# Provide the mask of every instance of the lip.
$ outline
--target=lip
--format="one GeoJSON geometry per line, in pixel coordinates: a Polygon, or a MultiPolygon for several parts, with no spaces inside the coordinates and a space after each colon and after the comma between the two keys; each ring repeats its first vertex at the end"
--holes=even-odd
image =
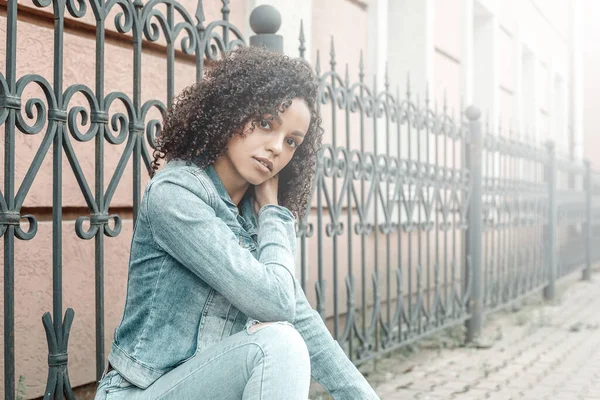
{"type": "Polygon", "coordinates": [[[263,165],[260,162],[266,163],[265,164],[267,165],[269,172],[272,172],[273,168],[273,163],[269,160],[264,158],[258,157],[253,157],[255,160],[260,161],[259,163],[259,164],[263,165]]]}

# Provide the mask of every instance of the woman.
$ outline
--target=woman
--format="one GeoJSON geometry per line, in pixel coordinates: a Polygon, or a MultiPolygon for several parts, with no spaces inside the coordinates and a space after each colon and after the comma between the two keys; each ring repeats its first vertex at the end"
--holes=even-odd
{"type": "Polygon", "coordinates": [[[166,116],[162,133],[157,138],[153,165],[156,171],[160,159],[167,159],[166,166],[154,175],[145,190],[132,241],[125,309],[108,358],[108,364],[96,392],[96,399],[307,399],[311,375],[338,399],[378,399],[376,394],[330,335],[319,314],[312,309],[295,277],[295,245],[294,214],[302,219],[309,198],[322,131],[317,102],[318,86],[308,64],[301,60],[295,60],[258,48],[242,48],[228,53],[208,69],[202,81],[182,91],[166,116]]]}

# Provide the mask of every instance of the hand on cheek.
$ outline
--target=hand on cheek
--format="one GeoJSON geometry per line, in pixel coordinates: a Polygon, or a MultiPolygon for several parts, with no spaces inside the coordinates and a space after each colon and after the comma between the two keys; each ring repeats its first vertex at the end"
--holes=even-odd
{"type": "Polygon", "coordinates": [[[258,215],[259,209],[268,204],[273,204],[278,205],[278,194],[279,174],[276,175],[268,179],[260,185],[255,186],[254,205],[255,211],[258,215]]]}

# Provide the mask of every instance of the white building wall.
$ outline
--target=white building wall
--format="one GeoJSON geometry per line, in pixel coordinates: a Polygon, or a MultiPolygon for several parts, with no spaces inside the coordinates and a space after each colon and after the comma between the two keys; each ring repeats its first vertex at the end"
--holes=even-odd
{"type": "Polygon", "coordinates": [[[464,5],[461,0],[434,0],[434,34],[433,85],[432,90],[433,100],[441,104],[446,103],[449,114],[460,113],[462,100],[462,67],[463,53],[461,25],[462,21],[462,13],[464,5]]]}
{"type": "Polygon", "coordinates": [[[600,93],[600,79],[599,75],[600,67],[600,46],[598,45],[600,38],[600,3],[596,0],[582,0],[582,7],[583,13],[578,20],[583,28],[581,33],[583,41],[582,57],[581,57],[583,73],[583,77],[580,87],[584,97],[583,106],[576,111],[578,117],[583,123],[583,130],[582,135],[583,147],[581,150],[585,157],[591,161],[596,171],[600,171],[600,125],[600,99],[598,94],[600,93]]]}
{"type": "Polygon", "coordinates": [[[565,153],[569,150],[568,127],[570,59],[571,53],[569,42],[569,7],[573,1],[563,0],[540,1],[506,0],[435,0],[434,48],[436,52],[433,69],[435,77],[432,91],[439,101],[447,92],[449,101],[459,102],[458,98],[467,99],[479,106],[497,133],[500,126],[504,135],[525,138],[533,137],[539,142],[555,140],[561,151],[565,153]],[[456,82],[457,66],[461,77],[460,93],[456,93],[451,82],[456,82]],[[461,51],[457,51],[456,42],[462,43],[461,51]]]}
{"type": "MultiPolygon", "coordinates": [[[[567,106],[568,112],[567,122],[573,133],[573,154],[576,159],[583,159],[583,136],[584,132],[583,119],[583,105],[585,104],[583,83],[584,79],[583,74],[583,57],[585,24],[583,7],[585,6],[585,1],[581,0],[575,0],[575,7],[571,8],[569,12],[570,22],[570,29],[569,42],[571,49],[571,65],[569,78],[571,83],[571,89],[569,92],[569,101],[567,106]]],[[[586,16],[589,11],[586,8],[585,12],[586,16]]]]}
{"type": "Polygon", "coordinates": [[[499,72],[498,57],[499,50],[498,41],[498,18],[479,1],[475,0],[473,10],[473,32],[471,45],[473,53],[473,104],[477,105],[481,110],[484,121],[492,127],[497,125],[499,110],[499,97],[498,84],[499,80],[498,76],[499,72]]]}
{"type": "Polygon", "coordinates": [[[394,93],[397,86],[402,96],[406,93],[406,76],[410,75],[412,93],[423,101],[427,87],[432,106],[436,101],[440,109],[446,101],[449,113],[457,112],[470,104],[479,106],[494,132],[519,138],[534,140],[540,143],[554,139],[561,153],[568,153],[571,147],[569,131],[581,138],[581,129],[572,114],[577,112],[570,102],[582,105],[582,90],[573,91],[571,80],[579,76],[577,72],[573,75],[574,41],[574,5],[587,0],[329,0],[316,2],[312,0],[248,0],[250,5],[268,3],[277,6],[283,13],[286,52],[297,54],[299,18],[304,19],[309,57],[314,61],[316,50],[321,49],[321,68],[327,68],[330,34],[335,38],[339,72],[343,73],[343,65],[348,61],[351,78],[356,80],[360,48],[364,51],[367,80],[371,85],[374,72],[379,76],[378,85],[382,90],[386,60],[388,65],[390,87],[394,93]]]}
{"type": "Polygon", "coordinates": [[[504,26],[500,26],[498,33],[498,76],[499,80],[497,89],[499,93],[498,117],[500,125],[505,135],[510,136],[514,134],[516,118],[514,107],[516,102],[515,93],[515,71],[517,66],[515,65],[514,44],[515,39],[513,33],[507,30],[504,26]]]}
{"type": "Polygon", "coordinates": [[[433,78],[433,54],[434,14],[435,6],[433,0],[396,0],[388,2],[387,24],[388,28],[388,41],[387,56],[390,74],[390,81],[393,87],[399,86],[401,95],[407,92],[407,77],[410,76],[411,90],[413,94],[419,93],[423,94],[427,85],[431,85],[433,78]]]}

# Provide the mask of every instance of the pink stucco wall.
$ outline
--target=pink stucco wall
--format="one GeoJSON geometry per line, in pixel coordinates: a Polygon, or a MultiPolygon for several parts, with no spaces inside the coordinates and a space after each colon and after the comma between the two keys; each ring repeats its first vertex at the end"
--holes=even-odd
{"type": "MultiPolygon", "coordinates": [[[[47,344],[41,320],[42,313],[52,310],[52,157],[50,152],[45,158],[24,203],[24,208],[35,214],[39,222],[37,235],[30,241],[15,241],[15,346],[17,379],[23,376],[28,398],[42,396],[47,376],[47,344]]],[[[63,310],[70,306],[76,311],[69,346],[69,368],[71,384],[75,387],[95,380],[95,357],[94,242],[77,239],[74,230],[74,218],[88,214],[87,207],[67,159],[63,154],[63,310]]],[[[334,2],[315,2],[313,9],[313,49],[321,49],[323,70],[328,67],[330,35],[337,37],[336,56],[338,71],[343,73],[346,62],[353,80],[357,79],[359,49],[367,50],[367,3],[338,0],[334,2]],[[344,45],[351,37],[353,46],[344,45]],[[334,20],[333,15],[343,17],[334,20]]],[[[105,349],[109,352],[113,331],[120,319],[125,298],[127,267],[132,229],[132,169],[130,160],[110,206],[123,217],[122,233],[116,238],[105,238],[105,349]]],[[[19,1],[17,55],[17,77],[33,73],[39,74],[52,83],[53,67],[53,26],[50,8],[40,10],[29,0],[19,1]]],[[[95,85],[94,71],[96,46],[93,13],[89,8],[86,17],[77,20],[67,17],[64,39],[64,58],[63,89],[77,82],[93,89],[95,85]]],[[[113,20],[119,10],[115,8],[108,18],[104,61],[105,69],[104,93],[120,91],[132,97],[133,55],[131,44],[115,31],[113,20]]],[[[166,102],[166,79],[165,42],[161,36],[156,46],[145,43],[142,58],[142,102],[155,98],[166,102]]],[[[17,132],[15,184],[18,189],[43,138],[44,130],[40,134],[29,136],[17,132]]],[[[70,139],[89,186],[94,187],[94,141],[82,143],[70,139]]],[[[180,56],[176,62],[175,93],[195,80],[194,62],[180,56]]],[[[105,144],[105,189],[124,150],[124,145],[105,144]]],[[[237,27],[243,27],[250,11],[243,0],[231,1],[231,20],[237,27]]],[[[220,2],[205,2],[206,24],[220,17],[220,2]]],[[[313,240],[310,244],[311,263],[309,279],[315,278],[317,252],[313,240]]],[[[41,90],[29,84],[22,98],[41,97],[41,90]]],[[[327,245],[323,259],[327,274],[331,274],[331,248],[327,245]]],[[[196,0],[182,0],[193,18],[196,0]]],[[[4,13],[0,17],[0,34],[6,36],[6,19],[4,13]]],[[[69,106],[86,105],[83,96],[75,96],[69,106]]],[[[344,244],[340,249],[340,265],[346,265],[344,244]]],[[[110,115],[125,109],[116,103],[109,111],[110,115]]],[[[328,295],[327,314],[332,312],[332,296],[328,295]]],[[[345,288],[340,293],[340,304],[345,304],[345,288]]],[[[6,44],[3,39],[0,43],[0,53],[4,53],[6,44]]],[[[5,71],[4,59],[0,59],[0,70],[5,71]]],[[[341,289],[346,268],[340,273],[341,289]]],[[[314,301],[314,291],[309,289],[309,297],[314,301]]],[[[353,257],[355,265],[361,257],[353,257]]],[[[5,153],[0,151],[0,163],[5,153]]],[[[155,110],[153,117],[160,118],[155,110]]]]}
{"type": "MultiPolygon", "coordinates": [[[[27,399],[43,395],[47,377],[47,343],[41,320],[43,313],[52,309],[52,153],[50,149],[43,162],[23,205],[24,209],[34,214],[39,222],[37,235],[30,241],[15,240],[15,353],[17,382],[23,376],[27,399]]],[[[95,358],[94,241],[83,241],[75,235],[74,224],[76,217],[90,215],[67,158],[63,153],[63,222],[62,226],[63,308],[71,307],[76,311],[69,342],[69,371],[71,384],[75,387],[95,381],[95,358]]],[[[111,213],[116,212],[124,219],[121,234],[115,238],[105,237],[105,349],[109,352],[113,331],[120,319],[125,299],[127,266],[132,229],[132,164],[130,160],[111,203],[111,213]]],[[[17,32],[17,79],[24,75],[36,73],[53,83],[53,29],[51,8],[40,10],[29,0],[19,0],[17,32]]],[[[64,55],[63,90],[70,85],[80,82],[95,91],[95,23],[89,6],[86,16],[75,22],[68,16],[64,37],[64,55]]],[[[117,11],[116,7],[108,19],[104,62],[105,67],[104,94],[119,90],[131,97],[133,92],[133,52],[131,44],[121,35],[116,35],[113,21],[117,11]]],[[[166,61],[165,41],[161,38],[156,46],[145,43],[142,58],[141,102],[156,98],[166,102],[166,61]]],[[[43,130],[39,135],[25,135],[17,130],[15,150],[15,186],[17,191],[44,136],[43,130]]],[[[70,139],[90,189],[94,191],[94,141],[80,143],[70,139]]],[[[194,62],[178,56],[175,69],[175,94],[195,80],[194,62]]],[[[126,145],[111,145],[105,142],[105,169],[104,188],[108,185],[126,145]]],[[[232,0],[230,20],[240,28],[247,17],[246,1],[232,0]]],[[[205,2],[206,24],[220,18],[221,2],[205,2]]],[[[27,99],[41,96],[41,91],[31,83],[23,94],[23,107],[27,99]]],[[[4,8],[0,12],[0,34],[6,38],[6,12],[4,8]]],[[[69,108],[78,105],[88,106],[82,95],[72,98],[69,108]]],[[[182,0],[193,18],[197,0],[182,0]]],[[[117,103],[109,111],[109,116],[125,109],[117,103]]],[[[6,54],[6,44],[4,38],[0,42],[0,54],[6,54]]],[[[0,163],[4,163],[4,140],[0,145],[0,163]]],[[[0,58],[0,71],[5,72],[5,57],[0,58]]],[[[159,112],[153,111],[152,117],[160,119],[159,112]]],[[[143,173],[142,188],[147,180],[143,173]]],[[[4,394],[3,379],[0,394],[4,394]]],[[[0,298],[0,308],[3,312],[3,303],[0,298]]],[[[3,258],[3,246],[0,253],[3,258]]]]}
{"type": "MultiPolygon", "coordinates": [[[[43,313],[52,309],[52,225],[51,221],[52,193],[52,157],[48,153],[24,204],[40,221],[37,236],[29,242],[15,241],[16,377],[24,376],[28,398],[42,395],[47,375],[47,345],[40,318],[43,313]]],[[[76,312],[69,343],[69,369],[72,386],[93,382],[95,378],[94,264],[94,241],[83,241],[74,235],[74,219],[89,213],[67,160],[63,155],[63,308],[72,307],[76,312]]],[[[313,1],[312,22],[312,61],[316,60],[316,49],[321,51],[321,71],[328,70],[331,35],[335,37],[337,71],[343,76],[347,62],[351,82],[358,81],[358,63],[360,50],[368,57],[368,1],[329,0],[313,1]]],[[[105,238],[105,349],[109,352],[113,331],[120,319],[125,298],[127,267],[132,229],[132,175],[130,161],[111,204],[123,218],[123,230],[117,238],[105,238]]],[[[53,34],[50,13],[27,11],[32,0],[25,0],[19,10],[17,62],[19,76],[37,72],[52,82],[53,34]]],[[[89,9],[88,15],[76,24],[67,24],[65,35],[64,87],[78,82],[94,88],[95,36],[89,9]]],[[[105,93],[120,91],[132,96],[132,54],[131,44],[115,35],[107,36],[105,62],[105,93]]],[[[363,287],[361,281],[362,253],[359,235],[352,235],[352,247],[348,252],[347,235],[338,238],[338,297],[339,311],[342,315],[346,309],[345,277],[351,272],[356,279],[355,295],[359,305],[363,287]]],[[[156,97],[166,102],[166,66],[162,38],[158,46],[145,46],[142,63],[142,102],[156,97]]],[[[379,235],[378,264],[374,264],[374,237],[367,238],[365,254],[367,266],[365,288],[369,305],[373,305],[372,273],[376,268],[380,274],[380,295],[384,300],[387,283],[387,248],[384,235],[379,235]]],[[[16,183],[18,188],[42,139],[42,134],[31,136],[17,134],[16,183]]],[[[333,316],[333,244],[331,238],[325,238],[321,260],[327,284],[326,315],[333,316]]],[[[71,140],[90,187],[94,187],[94,142],[79,143],[71,140]]],[[[337,142],[344,146],[347,131],[351,139],[351,147],[358,148],[360,128],[355,114],[346,125],[344,112],[338,110],[337,125],[337,142]]],[[[308,242],[308,297],[312,304],[316,304],[314,285],[319,267],[316,234],[308,242]]],[[[176,65],[175,93],[195,80],[194,64],[180,57],[176,65]]],[[[105,188],[109,182],[125,146],[105,145],[105,188]]],[[[395,270],[399,254],[398,237],[391,234],[389,252],[391,263],[390,287],[392,299],[396,290],[395,270]]],[[[249,13],[243,0],[231,1],[231,22],[242,28],[249,13]]],[[[403,234],[401,247],[405,294],[409,286],[407,278],[408,254],[408,237],[403,234]]],[[[331,107],[327,105],[324,109],[325,143],[332,142],[332,124],[331,107]]],[[[219,17],[220,2],[212,1],[206,3],[207,23],[219,17]]],[[[452,65],[449,74],[441,73],[438,78],[450,84],[460,81],[456,64],[452,65]]],[[[375,124],[371,118],[365,124],[367,151],[371,150],[375,124]]],[[[459,59],[457,38],[438,45],[459,59]]],[[[429,275],[433,281],[433,259],[428,266],[423,259],[423,280],[429,275]]],[[[416,288],[416,270],[417,250],[413,247],[413,276],[412,289],[416,288]]],[[[353,209],[353,221],[357,222],[356,204],[347,204],[344,199],[343,210],[353,209]]],[[[428,249],[423,234],[422,255],[437,246],[433,238],[428,249]]],[[[6,34],[6,17],[0,13],[0,33],[6,34]]],[[[458,86],[449,88],[449,95],[456,101],[460,90],[458,86]]],[[[193,13],[196,0],[183,0],[183,4],[193,13]]],[[[26,98],[38,95],[34,87],[27,88],[26,98]]],[[[373,76],[367,68],[365,80],[372,86],[373,76]]],[[[72,100],[72,105],[83,104],[83,97],[72,100]]],[[[383,77],[378,78],[379,91],[383,89],[383,77]]],[[[328,210],[324,210],[324,223],[329,222],[328,210]]],[[[0,43],[0,53],[6,52],[3,39],[0,43]]],[[[317,229],[316,214],[309,219],[317,229]]],[[[110,115],[120,110],[118,105],[110,109],[110,115]]],[[[114,30],[111,17],[107,30],[114,30]]],[[[1,58],[0,71],[5,67],[1,58]]],[[[5,152],[0,151],[0,163],[5,152]]],[[[457,249],[462,245],[458,237],[457,249]]],[[[413,233],[413,244],[418,239],[413,233]]]]}
{"type": "MultiPolygon", "coordinates": [[[[503,130],[502,134],[506,136],[511,135],[510,129],[514,131],[517,127],[517,122],[515,118],[514,111],[516,84],[514,77],[515,63],[514,51],[515,39],[512,33],[503,27],[498,32],[498,53],[499,99],[499,113],[498,117],[502,126],[503,130]]],[[[512,132],[512,134],[520,134],[520,132],[512,132]]]]}
{"type": "MultiPolygon", "coordinates": [[[[358,81],[360,51],[362,50],[365,58],[369,56],[367,52],[368,24],[368,10],[357,2],[345,0],[331,0],[327,1],[313,1],[312,20],[312,60],[315,64],[317,51],[320,53],[320,65],[322,73],[330,70],[330,52],[332,35],[334,39],[335,59],[335,69],[344,80],[346,64],[352,82],[358,81]]],[[[332,143],[332,115],[327,107],[323,115],[325,130],[324,143],[332,143]]],[[[338,111],[337,125],[337,140],[339,144],[345,144],[346,133],[343,123],[345,117],[342,112],[338,111]]],[[[354,144],[352,146],[358,147],[359,139],[358,121],[354,118],[350,127],[350,135],[354,144]]],[[[368,82],[372,82],[372,76],[367,75],[368,82]]]]}
{"type": "MultiPolygon", "coordinates": [[[[19,8],[23,16],[18,25],[17,76],[34,73],[41,75],[52,83],[53,67],[53,28],[46,15],[32,15],[27,7],[19,8]]],[[[63,89],[75,83],[83,84],[93,90],[95,86],[94,70],[96,45],[94,31],[75,28],[66,30],[64,41],[64,60],[63,89]]],[[[104,89],[105,95],[111,92],[120,91],[133,98],[133,53],[131,44],[109,37],[105,46],[105,78],[104,89]]],[[[166,82],[167,70],[165,50],[152,45],[151,49],[146,48],[142,55],[141,103],[151,99],[158,99],[167,103],[166,82]]],[[[32,207],[51,206],[51,157],[46,157],[24,206],[32,207]]],[[[16,181],[21,182],[26,173],[29,163],[44,137],[39,134],[34,136],[18,135],[16,159],[16,181]]],[[[68,172],[70,167],[65,156],[62,164],[66,172],[63,181],[63,206],[68,207],[86,206],[74,176],[68,172]]],[[[71,140],[86,177],[93,188],[94,160],[94,142],[79,143],[71,140]]],[[[180,57],[175,69],[175,94],[196,80],[194,62],[180,57]]],[[[111,204],[115,207],[129,206],[131,202],[132,168],[127,168],[111,204]]],[[[117,146],[106,144],[105,149],[105,184],[107,185],[125,147],[125,143],[117,146]]],[[[240,26],[245,14],[244,1],[238,1],[231,4],[231,20],[240,26]]],[[[204,25],[220,16],[220,10],[209,2],[212,6],[205,9],[207,20],[204,25]]],[[[31,83],[24,92],[24,98],[41,96],[41,90],[31,83]]],[[[71,101],[70,106],[83,105],[90,109],[79,94],[71,101]]],[[[109,111],[110,115],[118,111],[124,111],[124,107],[116,101],[109,111]]],[[[187,0],[181,4],[187,4],[189,9],[195,10],[195,2],[187,0]]],[[[5,40],[0,42],[0,52],[5,53],[5,40]]],[[[159,113],[154,109],[150,116],[160,119],[159,113]]],[[[114,29],[111,18],[107,24],[108,29],[114,29]]],[[[5,19],[0,26],[5,36],[5,19]]],[[[0,62],[0,69],[4,70],[4,58],[0,62]]]]}
{"type": "Polygon", "coordinates": [[[462,69],[463,49],[462,45],[463,33],[461,18],[463,2],[458,0],[435,0],[434,5],[434,46],[433,71],[434,79],[430,92],[432,104],[436,102],[441,109],[445,100],[449,111],[459,114],[462,106],[462,69]]]}

